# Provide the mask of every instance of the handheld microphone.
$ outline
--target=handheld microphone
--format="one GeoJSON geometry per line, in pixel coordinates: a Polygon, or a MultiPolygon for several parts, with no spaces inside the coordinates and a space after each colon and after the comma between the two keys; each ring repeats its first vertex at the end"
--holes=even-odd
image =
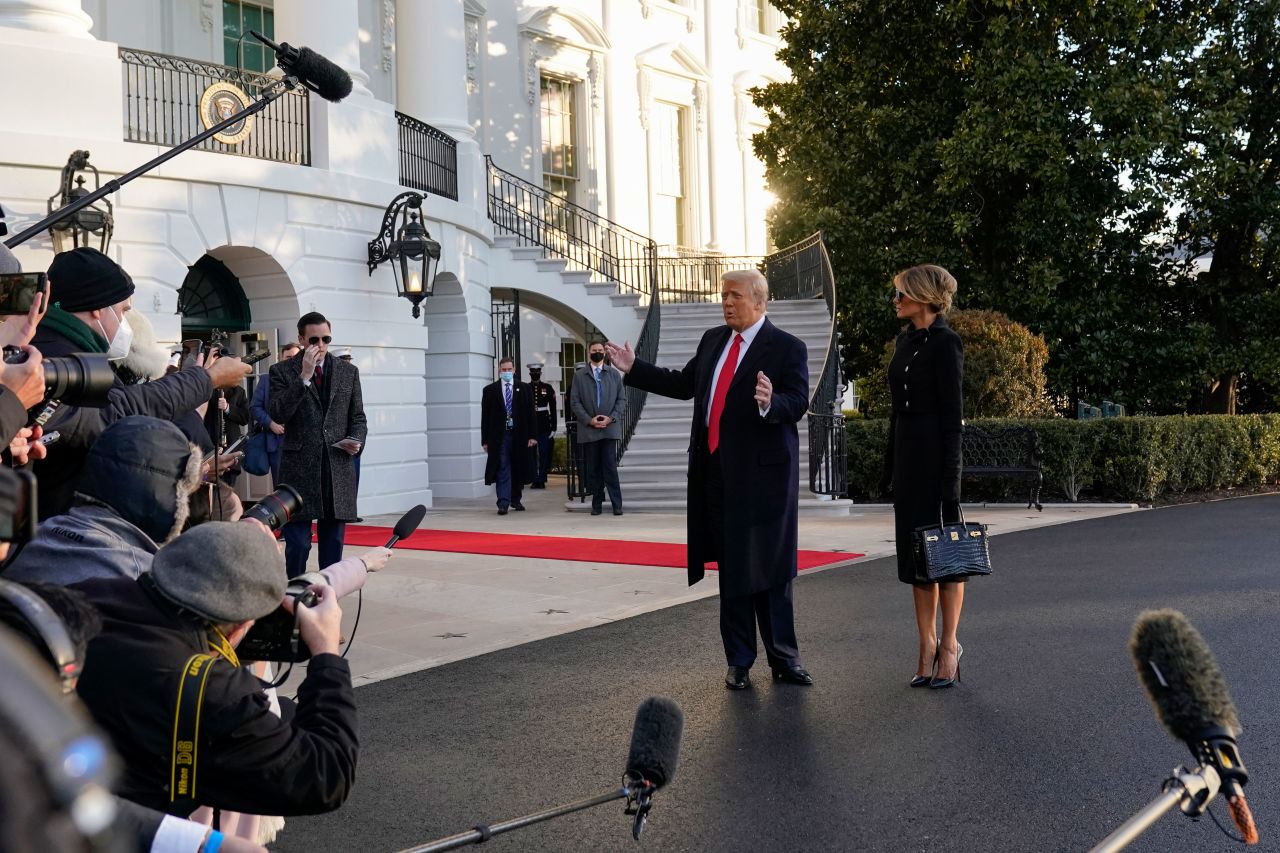
{"type": "Polygon", "coordinates": [[[350,75],[334,63],[306,47],[295,48],[287,43],[277,44],[256,31],[250,29],[249,34],[275,52],[277,65],[288,75],[296,78],[306,87],[331,102],[339,102],[351,94],[353,84],[350,75]]]}
{"type": "Polygon", "coordinates": [[[395,525],[393,532],[385,547],[389,549],[394,547],[397,542],[408,537],[416,530],[424,518],[426,510],[425,505],[416,505],[404,514],[395,525]]]}
{"type": "Polygon", "coordinates": [[[1130,642],[1130,651],[1141,681],[1160,721],[1173,737],[1187,743],[1197,763],[1214,768],[1222,780],[1231,816],[1246,843],[1258,844],[1258,832],[1243,792],[1249,776],[1240,758],[1235,739],[1240,730],[1237,712],[1215,658],[1200,634],[1181,613],[1173,610],[1143,612],[1135,624],[1130,642]]]}

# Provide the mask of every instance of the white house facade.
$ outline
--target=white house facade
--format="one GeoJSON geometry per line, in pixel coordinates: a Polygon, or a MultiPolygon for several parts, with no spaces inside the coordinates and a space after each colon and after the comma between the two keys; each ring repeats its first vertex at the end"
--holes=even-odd
{"type": "MultiPolygon", "coordinates": [[[[765,256],[771,249],[764,221],[771,199],[749,140],[765,123],[748,92],[787,73],[775,57],[781,18],[764,0],[225,0],[5,0],[0,3],[0,67],[6,80],[7,119],[0,129],[0,202],[11,237],[46,214],[70,153],[85,150],[104,184],[201,131],[218,83],[255,95],[273,73],[274,55],[243,34],[250,29],[326,56],[352,75],[353,93],[337,104],[300,90],[284,94],[234,141],[209,142],[177,156],[110,196],[114,228],[107,251],[135,278],[134,310],[147,313],[166,344],[219,329],[272,347],[293,338],[299,314],[317,309],[332,321],[335,346],[349,346],[361,371],[369,428],[360,495],[361,514],[392,512],[437,498],[486,495],[479,437],[479,391],[492,380],[499,351],[545,365],[544,379],[559,386],[592,334],[636,341],[649,315],[651,277],[631,275],[636,257],[765,256]],[[438,284],[415,320],[386,263],[369,274],[369,251],[391,199],[410,190],[423,194],[422,222],[441,249],[438,284]]],[[[46,231],[14,249],[27,271],[46,270],[55,247],[46,231]]]]}

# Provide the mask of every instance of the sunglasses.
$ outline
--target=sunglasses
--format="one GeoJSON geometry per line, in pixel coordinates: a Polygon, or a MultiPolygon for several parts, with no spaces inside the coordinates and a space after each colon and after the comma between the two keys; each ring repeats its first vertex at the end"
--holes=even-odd
{"type": "Polygon", "coordinates": [[[892,302],[897,303],[910,298],[904,291],[896,290],[894,294],[890,298],[892,302]]]}
{"type": "Polygon", "coordinates": [[[328,335],[322,336],[324,337],[313,336],[308,339],[308,343],[312,345],[316,345],[322,342],[327,345],[332,342],[332,337],[328,335]]]}

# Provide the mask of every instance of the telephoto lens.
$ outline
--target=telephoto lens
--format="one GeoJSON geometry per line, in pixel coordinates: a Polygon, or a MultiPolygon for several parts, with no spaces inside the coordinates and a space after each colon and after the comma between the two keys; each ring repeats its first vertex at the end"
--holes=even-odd
{"type": "MultiPolygon", "coordinates": [[[[74,405],[102,406],[106,404],[109,392],[115,384],[116,377],[105,354],[73,353],[63,357],[47,357],[43,361],[47,397],[74,405]]],[[[27,353],[15,347],[4,347],[3,356],[5,363],[20,364],[27,360],[27,353]]]]}
{"type": "Polygon", "coordinates": [[[242,515],[243,519],[256,519],[273,531],[279,530],[295,514],[301,509],[303,502],[298,492],[293,487],[282,483],[275,491],[265,496],[242,515]]]}

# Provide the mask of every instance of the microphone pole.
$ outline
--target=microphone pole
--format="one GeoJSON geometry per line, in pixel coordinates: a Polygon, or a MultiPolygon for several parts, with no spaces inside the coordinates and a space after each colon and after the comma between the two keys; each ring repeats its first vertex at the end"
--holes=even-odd
{"type": "Polygon", "coordinates": [[[58,209],[16,235],[3,242],[7,247],[14,248],[58,222],[71,216],[107,195],[118,191],[126,184],[246,118],[262,111],[284,92],[300,85],[298,78],[286,75],[279,82],[260,91],[258,100],[234,115],[170,149],[153,159],[116,179],[111,180],[98,189],[58,209]]]}
{"type": "Polygon", "coordinates": [[[416,847],[406,849],[400,853],[437,853],[487,841],[493,836],[528,826],[561,816],[621,799],[637,800],[640,810],[633,812],[629,806],[627,814],[637,814],[636,826],[632,835],[638,839],[650,804],[649,795],[654,788],[650,783],[642,782],[633,788],[626,785],[612,792],[543,811],[489,825],[481,824],[468,831],[459,833],[416,847]]]}
{"type": "Polygon", "coordinates": [[[1175,768],[1170,778],[1165,781],[1162,794],[1130,818],[1093,848],[1089,853],[1117,853],[1125,848],[1176,806],[1186,815],[1195,819],[1203,815],[1220,790],[1220,777],[1212,765],[1190,770],[1180,767],[1175,768]]]}

